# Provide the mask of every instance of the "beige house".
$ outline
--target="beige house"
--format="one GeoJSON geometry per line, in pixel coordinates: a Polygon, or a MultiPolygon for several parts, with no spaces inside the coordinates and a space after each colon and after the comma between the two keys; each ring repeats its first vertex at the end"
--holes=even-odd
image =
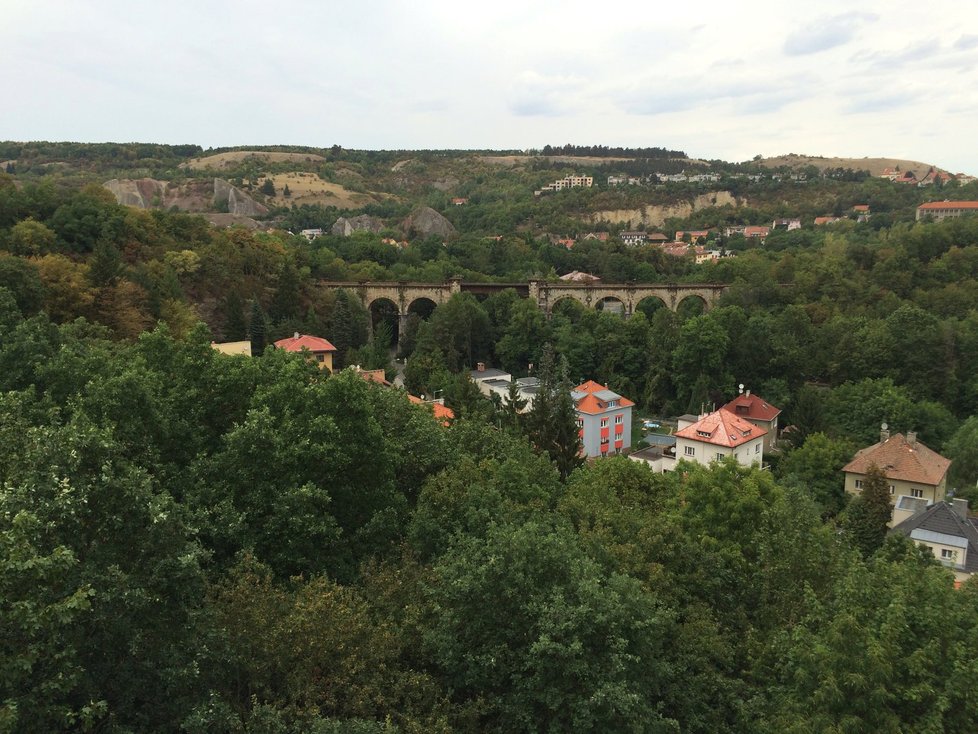
{"type": "Polygon", "coordinates": [[[949,503],[940,500],[917,512],[891,529],[889,533],[904,535],[932,552],[935,558],[953,572],[957,585],[965,581],[978,571],[978,526],[975,518],[969,517],[967,501],[956,499],[949,503]]]}
{"type": "Polygon", "coordinates": [[[326,339],[309,335],[305,335],[295,332],[293,336],[274,342],[274,347],[290,352],[300,353],[305,352],[309,354],[311,359],[316,362],[319,368],[333,372],[333,354],[338,350],[326,339]]]}
{"type": "Polygon", "coordinates": [[[881,470],[888,481],[891,496],[895,499],[904,496],[926,500],[929,504],[945,500],[947,475],[951,461],[938,454],[917,440],[916,433],[908,432],[906,436],[900,433],[891,436],[884,423],[880,442],[859,451],[843,469],[845,477],[845,491],[850,494],[860,494],[868,467],[875,465],[881,470]]]}
{"type": "Polygon", "coordinates": [[[227,342],[220,343],[211,342],[211,347],[222,354],[231,355],[237,355],[252,356],[251,342],[247,340],[243,341],[227,342]]]}

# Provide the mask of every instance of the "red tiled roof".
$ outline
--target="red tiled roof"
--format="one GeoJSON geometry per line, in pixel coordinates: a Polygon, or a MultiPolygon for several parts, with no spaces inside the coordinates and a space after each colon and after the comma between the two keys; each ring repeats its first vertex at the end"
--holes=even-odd
{"type": "Polygon", "coordinates": [[[770,232],[770,228],[766,226],[744,226],[744,237],[759,236],[767,236],[770,232]]]}
{"type": "Polygon", "coordinates": [[[865,474],[869,467],[874,464],[882,470],[887,479],[893,479],[935,486],[940,484],[952,462],[918,441],[911,444],[903,434],[898,433],[885,440],[857,452],[853,460],[843,468],[843,472],[858,474],[865,474]]]}
{"type": "Polygon", "coordinates": [[[868,212],[870,209],[869,205],[852,205],[852,211],[859,212],[868,212]]]}
{"type": "Polygon", "coordinates": [[[734,414],[725,408],[722,408],[705,416],[696,422],[673,434],[677,437],[729,448],[733,448],[765,435],[767,431],[734,414]]]}
{"type": "Polygon", "coordinates": [[[721,407],[738,416],[751,420],[771,421],[780,414],[781,410],[767,403],[764,399],[757,395],[748,393],[740,395],[721,407]]]}
{"type": "Polygon", "coordinates": [[[274,343],[275,347],[291,352],[301,352],[303,348],[308,349],[311,353],[324,352],[335,352],[336,348],[331,343],[324,339],[315,336],[298,334],[297,335],[279,340],[274,343]]]}
{"type": "Polygon", "coordinates": [[[938,202],[930,202],[920,205],[918,209],[930,210],[945,209],[978,209],[978,201],[942,201],[938,202]]]}

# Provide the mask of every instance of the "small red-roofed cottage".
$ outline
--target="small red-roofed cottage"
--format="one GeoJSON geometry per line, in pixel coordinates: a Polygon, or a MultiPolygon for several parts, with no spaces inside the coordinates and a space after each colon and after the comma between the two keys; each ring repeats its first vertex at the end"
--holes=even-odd
{"type": "Polygon", "coordinates": [[[578,425],[583,454],[588,457],[597,457],[620,453],[630,447],[630,438],[632,421],[631,414],[634,403],[595,381],[590,380],[572,389],[571,396],[575,404],[578,425]]]}
{"type": "Polygon", "coordinates": [[[320,369],[328,369],[332,374],[333,368],[333,355],[337,349],[326,339],[309,335],[305,335],[295,332],[293,336],[279,340],[274,343],[275,348],[291,352],[299,353],[306,351],[310,353],[312,359],[317,362],[320,369]]]}
{"type": "Polygon", "coordinates": [[[761,397],[748,390],[743,392],[722,407],[737,416],[746,420],[762,429],[766,432],[764,438],[764,451],[769,451],[777,445],[778,420],[781,410],[770,404],[761,397]]]}
{"type": "Polygon", "coordinates": [[[763,462],[764,438],[767,431],[726,409],[726,407],[700,417],[694,422],[681,427],[676,432],[676,459],[691,461],[705,465],[732,457],[741,465],[749,465],[761,466],[763,462]]]}

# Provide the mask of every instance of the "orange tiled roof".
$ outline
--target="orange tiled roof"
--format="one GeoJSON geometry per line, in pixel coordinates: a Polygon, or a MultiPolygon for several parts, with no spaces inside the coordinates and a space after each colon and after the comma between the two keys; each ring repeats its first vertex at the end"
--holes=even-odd
{"type": "Polygon", "coordinates": [[[572,389],[574,392],[587,393],[577,402],[576,411],[592,415],[602,413],[616,408],[609,408],[607,401],[598,397],[595,393],[608,392],[616,396],[618,407],[629,407],[634,406],[634,402],[613,392],[607,387],[593,380],[589,380],[572,389]]]}
{"type": "Polygon", "coordinates": [[[780,414],[781,410],[769,404],[756,394],[741,394],[721,407],[740,417],[757,420],[771,421],[780,414]]]}
{"type": "Polygon", "coordinates": [[[935,486],[939,484],[946,474],[951,462],[917,440],[912,445],[903,434],[898,433],[885,440],[857,452],[853,460],[843,468],[843,472],[858,474],[865,474],[869,467],[874,464],[882,470],[887,479],[893,479],[935,486]]]}
{"type": "Polygon", "coordinates": [[[765,435],[767,431],[734,414],[724,407],[705,416],[691,425],[674,433],[675,437],[682,438],[729,448],[733,448],[765,435]]]}
{"type": "Polygon", "coordinates": [[[869,205],[852,205],[852,211],[859,212],[868,212],[870,209],[869,205]]]}
{"type": "Polygon", "coordinates": [[[440,421],[443,425],[447,425],[449,420],[454,419],[454,412],[446,406],[440,403],[425,401],[418,397],[409,394],[408,397],[410,402],[414,404],[427,405],[432,409],[435,418],[440,421]]]}
{"type": "Polygon", "coordinates": [[[919,206],[918,209],[923,209],[927,210],[934,209],[945,209],[949,208],[966,209],[978,209],[978,201],[939,201],[925,203],[919,206]]]}
{"type": "Polygon", "coordinates": [[[303,348],[307,349],[311,352],[315,353],[320,352],[335,352],[336,348],[329,342],[325,339],[309,335],[296,334],[295,336],[282,339],[273,343],[275,347],[291,352],[301,352],[303,348]]]}

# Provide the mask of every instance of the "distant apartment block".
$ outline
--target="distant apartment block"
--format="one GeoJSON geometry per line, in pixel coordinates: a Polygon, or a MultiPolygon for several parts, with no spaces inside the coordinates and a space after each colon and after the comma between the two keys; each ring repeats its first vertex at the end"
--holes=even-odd
{"type": "Polygon", "coordinates": [[[916,220],[918,221],[927,217],[931,218],[935,221],[943,221],[944,219],[955,218],[967,215],[972,215],[978,213],[978,201],[945,201],[939,202],[931,202],[920,205],[916,211],[916,220]]]}
{"type": "Polygon", "coordinates": [[[589,176],[581,176],[571,175],[547,185],[534,193],[538,196],[544,193],[560,191],[566,188],[583,187],[593,187],[593,177],[589,176]]]}

